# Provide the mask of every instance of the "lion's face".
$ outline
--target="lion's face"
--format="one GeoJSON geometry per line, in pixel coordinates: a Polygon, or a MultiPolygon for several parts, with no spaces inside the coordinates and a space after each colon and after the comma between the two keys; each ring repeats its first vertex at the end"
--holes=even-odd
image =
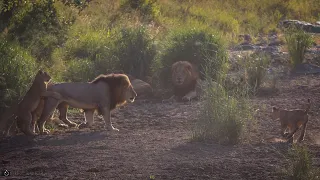
{"type": "Polygon", "coordinates": [[[51,78],[48,74],[47,72],[40,70],[39,70],[36,76],[36,78],[41,78],[41,80],[43,80],[44,82],[48,82],[52,79],[51,78]]]}
{"type": "Polygon", "coordinates": [[[126,95],[125,95],[127,103],[128,102],[133,103],[135,99],[137,96],[137,95],[133,88],[131,84],[130,85],[126,90],[126,95]]]}
{"type": "Polygon", "coordinates": [[[130,81],[128,77],[126,75],[126,77],[123,82],[124,90],[123,89],[122,94],[123,92],[122,97],[125,97],[125,101],[131,103],[133,103],[135,99],[137,96],[137,94],[133,88],[133,86],[132,86],[130,81]]]}
{"type": "Polygon", "coordinates": [[[280,109],[274,106],[272,108],[272,112],[271,116],[273,120],[275,120],[279,118],[280,116],[280,109]]]}
{"type": "Polygon", "coordinates": [[[192,79],[193,72],[192,65],[190,63],[184,62],[179,61],[179,62],[174,63],[172,66],[172,81],[174,85],[181,86],[189,83],[192,79]]]}

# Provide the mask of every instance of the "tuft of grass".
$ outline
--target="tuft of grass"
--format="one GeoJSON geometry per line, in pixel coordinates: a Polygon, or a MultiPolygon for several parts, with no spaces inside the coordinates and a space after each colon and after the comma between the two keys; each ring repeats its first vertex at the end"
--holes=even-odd
{"type": "Polygon", "coordinates": [[[203,96],[204,103],[196,127],[194,131],[193,138],[197,140],[202,140],[204,141],[213,140],[214,142],[226,144],[235,144],[239,142],[243,139],[244,140],[246,129],[245,125],[252,117],[251,111],[248,100],[243,97],[230,96],[223,86],[211,81],[208,85],[203,96]]]}
{"type": "Polygon", "coordinates": [[[312,44],[313,40],[311,35],[299,28],[292,26],[285,30],[285,38],[287,45],[290,57],[290,61],[293,66],[294,67],[295,67],[300,64],[303,63],[305,54],[308,47],[309,48],[312,44]]]}
{"type": "Polygon", "coordinates": [[[216,71],[217,77],[216,82],[212,80],[211,74],[211,70],[215,63],[211,63],[210,64],[211,60],[206,59],[207,65],[205,68],[205,73],[207,85],[204,88],[204,94],[202,95],[203,105],[202,109],[199,115],[199,119],[196,126],[194,130],[193,139],[206,141],[209,140],[213,140],[214,142],[226,144],[235,144],[240,142],[246,140],[248,133],[249,121],[253,120],[252,115],[253,115],[248,96],[248,87],[239,87],[235,90],[231,92],[227,91],[224,86],[225,82],[226,73],[227,68],[221,68],[217,73],[216,71]]]}
{"type": "Polygon", "coordinates": [[[289,166],[287,166],[282,174],[282,176],[284,176],[288,178],[288,179],[297,180],[313,180],[320,179],[320,169],[312,166],[312,156],[309,152],[307,147],[294,144],[292,148],[292,149],[289,150],[288,156],[288,160],[289,166]]]}
{"type": "Polygon", "coordinates": [[[270,64],[270,58],[266,53],[260,52],[255,52],[255,53],[245,56],[243,60],[243,64],[242,64],[245,71],[245,78],[244,78],[246,82],[249,86],[251,93],[255,93],[260,87],[263,83],[270,64]]]}

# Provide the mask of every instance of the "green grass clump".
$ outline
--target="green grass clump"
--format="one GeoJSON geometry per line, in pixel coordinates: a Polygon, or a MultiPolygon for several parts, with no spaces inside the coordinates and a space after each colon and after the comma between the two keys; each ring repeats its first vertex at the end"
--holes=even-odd
{"type": "Polygon", "coordinates": [[[199,119],[195,128],[193,138],[197,140],[204,141],[209,141],[213,140],[215,142],[225,144],[234,144],[240,142],[245,136],[246,128],[245,126],[247,121],[251,119],[251,115],[249,103],[247,98],[236,96],[232,96],[226,91],[224,87],[212,81],[210,81],[208,85],[202,98],[204,101],[202,109],[199,116],[199,119]]]}
{"type": "Polygon", "coordinates": [[[254,53],[244,57],[242,66],[244,66],[245,72],[245,78],[246,82],[249,86],[251,93],[253,93],[253,94],[259,89],[263,82],[267,72],[269,64],[270,64],[270,57],[264,53],[260,52],[261,53],[258,52],[254,53]]]}
{"type": "Polygon", "coordinates": [[[288,179],[297,180],[313,180],[320,179],[320,169],[312,166],[312,157],[308,150],[308,148],[304,146],[301,146],[294,144],[292,150],[291,148],[288,154],[288,161],[289,165],[287,166],[282,174],[284,176],[288,178],[288,179]]]}
{"type": "Polygon", "coordinates": [[[37,65],[35,60],[27,51],[22,48],[16,43],[9,42],[5,39],[1,38],[0,41],[0,74],[0,109],[5,107],[7,105],[11,104],[12,101],[16,100],[24,94],[30,86],[33,80],[34,75],[37,71],[37,65]]]}
{"type": "Polygon", "coordinates": [[[307,49],[312,45],[313,39],[311,35],[299,28],[296,28],[292,26],[285,30],[285,38],[287,45],[290,57],[290,61],[293,66],[294,67],[295,67],[300,64],[303,63],[305,54],[307,49]]]}

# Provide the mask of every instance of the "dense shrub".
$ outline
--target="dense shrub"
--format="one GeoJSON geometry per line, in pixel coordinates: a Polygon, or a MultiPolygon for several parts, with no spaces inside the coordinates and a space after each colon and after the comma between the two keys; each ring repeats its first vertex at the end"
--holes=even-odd
{"type": "Polygon", "coordinates": [[[153,19],[157,17],[158,16],[160,12],[158,7],[156,3],[157,0],[122,0],[121,4],[121,8],[128,11],[128,10],[130,11],[131,9],[139,11],[142,15],[142,17],[149,19],[153,19]]]}
{"type": "Polygon", "coordinates": [[[150,67],[154,58],[156,51],[152,41],[148,35],[146,29],[142,26],[137,28],[130,28],[114,29],[112,32],[100,30],[89,29],[84,33],[82,35],[71,38],[66,42],[65,47],[56,50],[54,54],[55,58],[59,59],[63,59],[68,67],[68,71],[64,72],[64,79],[68,81],[71,80],[76,81],[92,79],[95,76],[99,74],[104,74],[112,72],[116,70],[121,70],[138,78],[143,79],[148,75],[150,75],[150,67]]]}
{"type": "Polygon", "coordinates": [[[156,50],[152,40],[149,36],[145,27],[141,26],[136,28],[126,28],[120,30],[120,35],[114,43],[114,49],[111,50],[113,56],[117,57],[119,64],[119,68],[125,72],[130,74],[136,77],[144,80],[146,76],[150,75],[150,70],[152,62],[156,54],[156,50]]]}
{"type": "Polygon", "coordinates": [[[40,61],[50,61],[51,54],[56,47],[63,42],[65,38],[64,35],[67,25],[65,24],[62,25],[58,18],[57,11],[54,5],[54,1],[46,1],[42,0],[34,3],[27,3],[18,5],[14,9],[15,12],[11,17],[9,21],[8,28],[8,34],[12,39],[16,39],[24,47],[30,49],[32,55],[40,61]]]}
{"type": "Polygon", "coordinates": [[[196,29],[180,29],[175,31],[170,34],[168,39],[164,45],[164,49],[160,56],[163,67],[162,79],[166,82],[170,82],[170,69],[172,64],[177,61],[188,61],[196,65],[201,72],[203,78],[204,69],[209,62],[212,68],[207,72],[211,78],[217,78],[217,73],[221,68],[226,67],[227,61],[227,57],[224,44],[218,36],[208,32],[204,30],[196,29]]]}
{"type": "Polygon", "coordinates": [[[10,43],[4,39],[0,39],[0,82],[0,109],[6,105],[10,104],[12,100],[16,100],[23,95],[29,87],[37,70],[36,67],[36,63],[34,59],[30,55],[30,54],[15,43],[10,43]]]}

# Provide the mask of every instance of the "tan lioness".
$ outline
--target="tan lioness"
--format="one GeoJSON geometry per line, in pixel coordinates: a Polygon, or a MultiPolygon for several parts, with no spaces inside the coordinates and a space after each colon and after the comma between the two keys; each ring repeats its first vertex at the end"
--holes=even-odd
{"type": "Polygon", "coordinates": [[[31,129],[31,125],[32,119],[36,117],[36,110],[42,97],[51,97],[56,99],[60,99],[61,97],[59,93],[46,91],[47,87],[46,82],[49,82],[51,78],[45,71],[39,70],[36,75],[32,85],[23,98],[19,103],[15,104],[10,108],[1,116],[0,123],[0,132],[5,131],[6,134],[16,119],[17,119],[17,124],[23,133],[27,135],[36,135],[31,129]]]}
{"type": "Polygon", "coordinates": [[[308,113],[311,105],[310,100],[309,98],[308,101],[308,105],[306,109],[305,110],[301,109],[296,109],[290,110],[284,109],[280,109],[274,106],[272,108],[272,117],[275,121],[275,119],[280,119],[281,127],[281,134],[282,136],[287,138],[289,142],[293,143],[293,139],[294,135],[299,128],[302,127],[302,131],[297,141],[300,142],[304,140],[304,138],[308,121],[308,113]],[[289,133],[284,132],[288,129],[289,129],[289,133]]]}

